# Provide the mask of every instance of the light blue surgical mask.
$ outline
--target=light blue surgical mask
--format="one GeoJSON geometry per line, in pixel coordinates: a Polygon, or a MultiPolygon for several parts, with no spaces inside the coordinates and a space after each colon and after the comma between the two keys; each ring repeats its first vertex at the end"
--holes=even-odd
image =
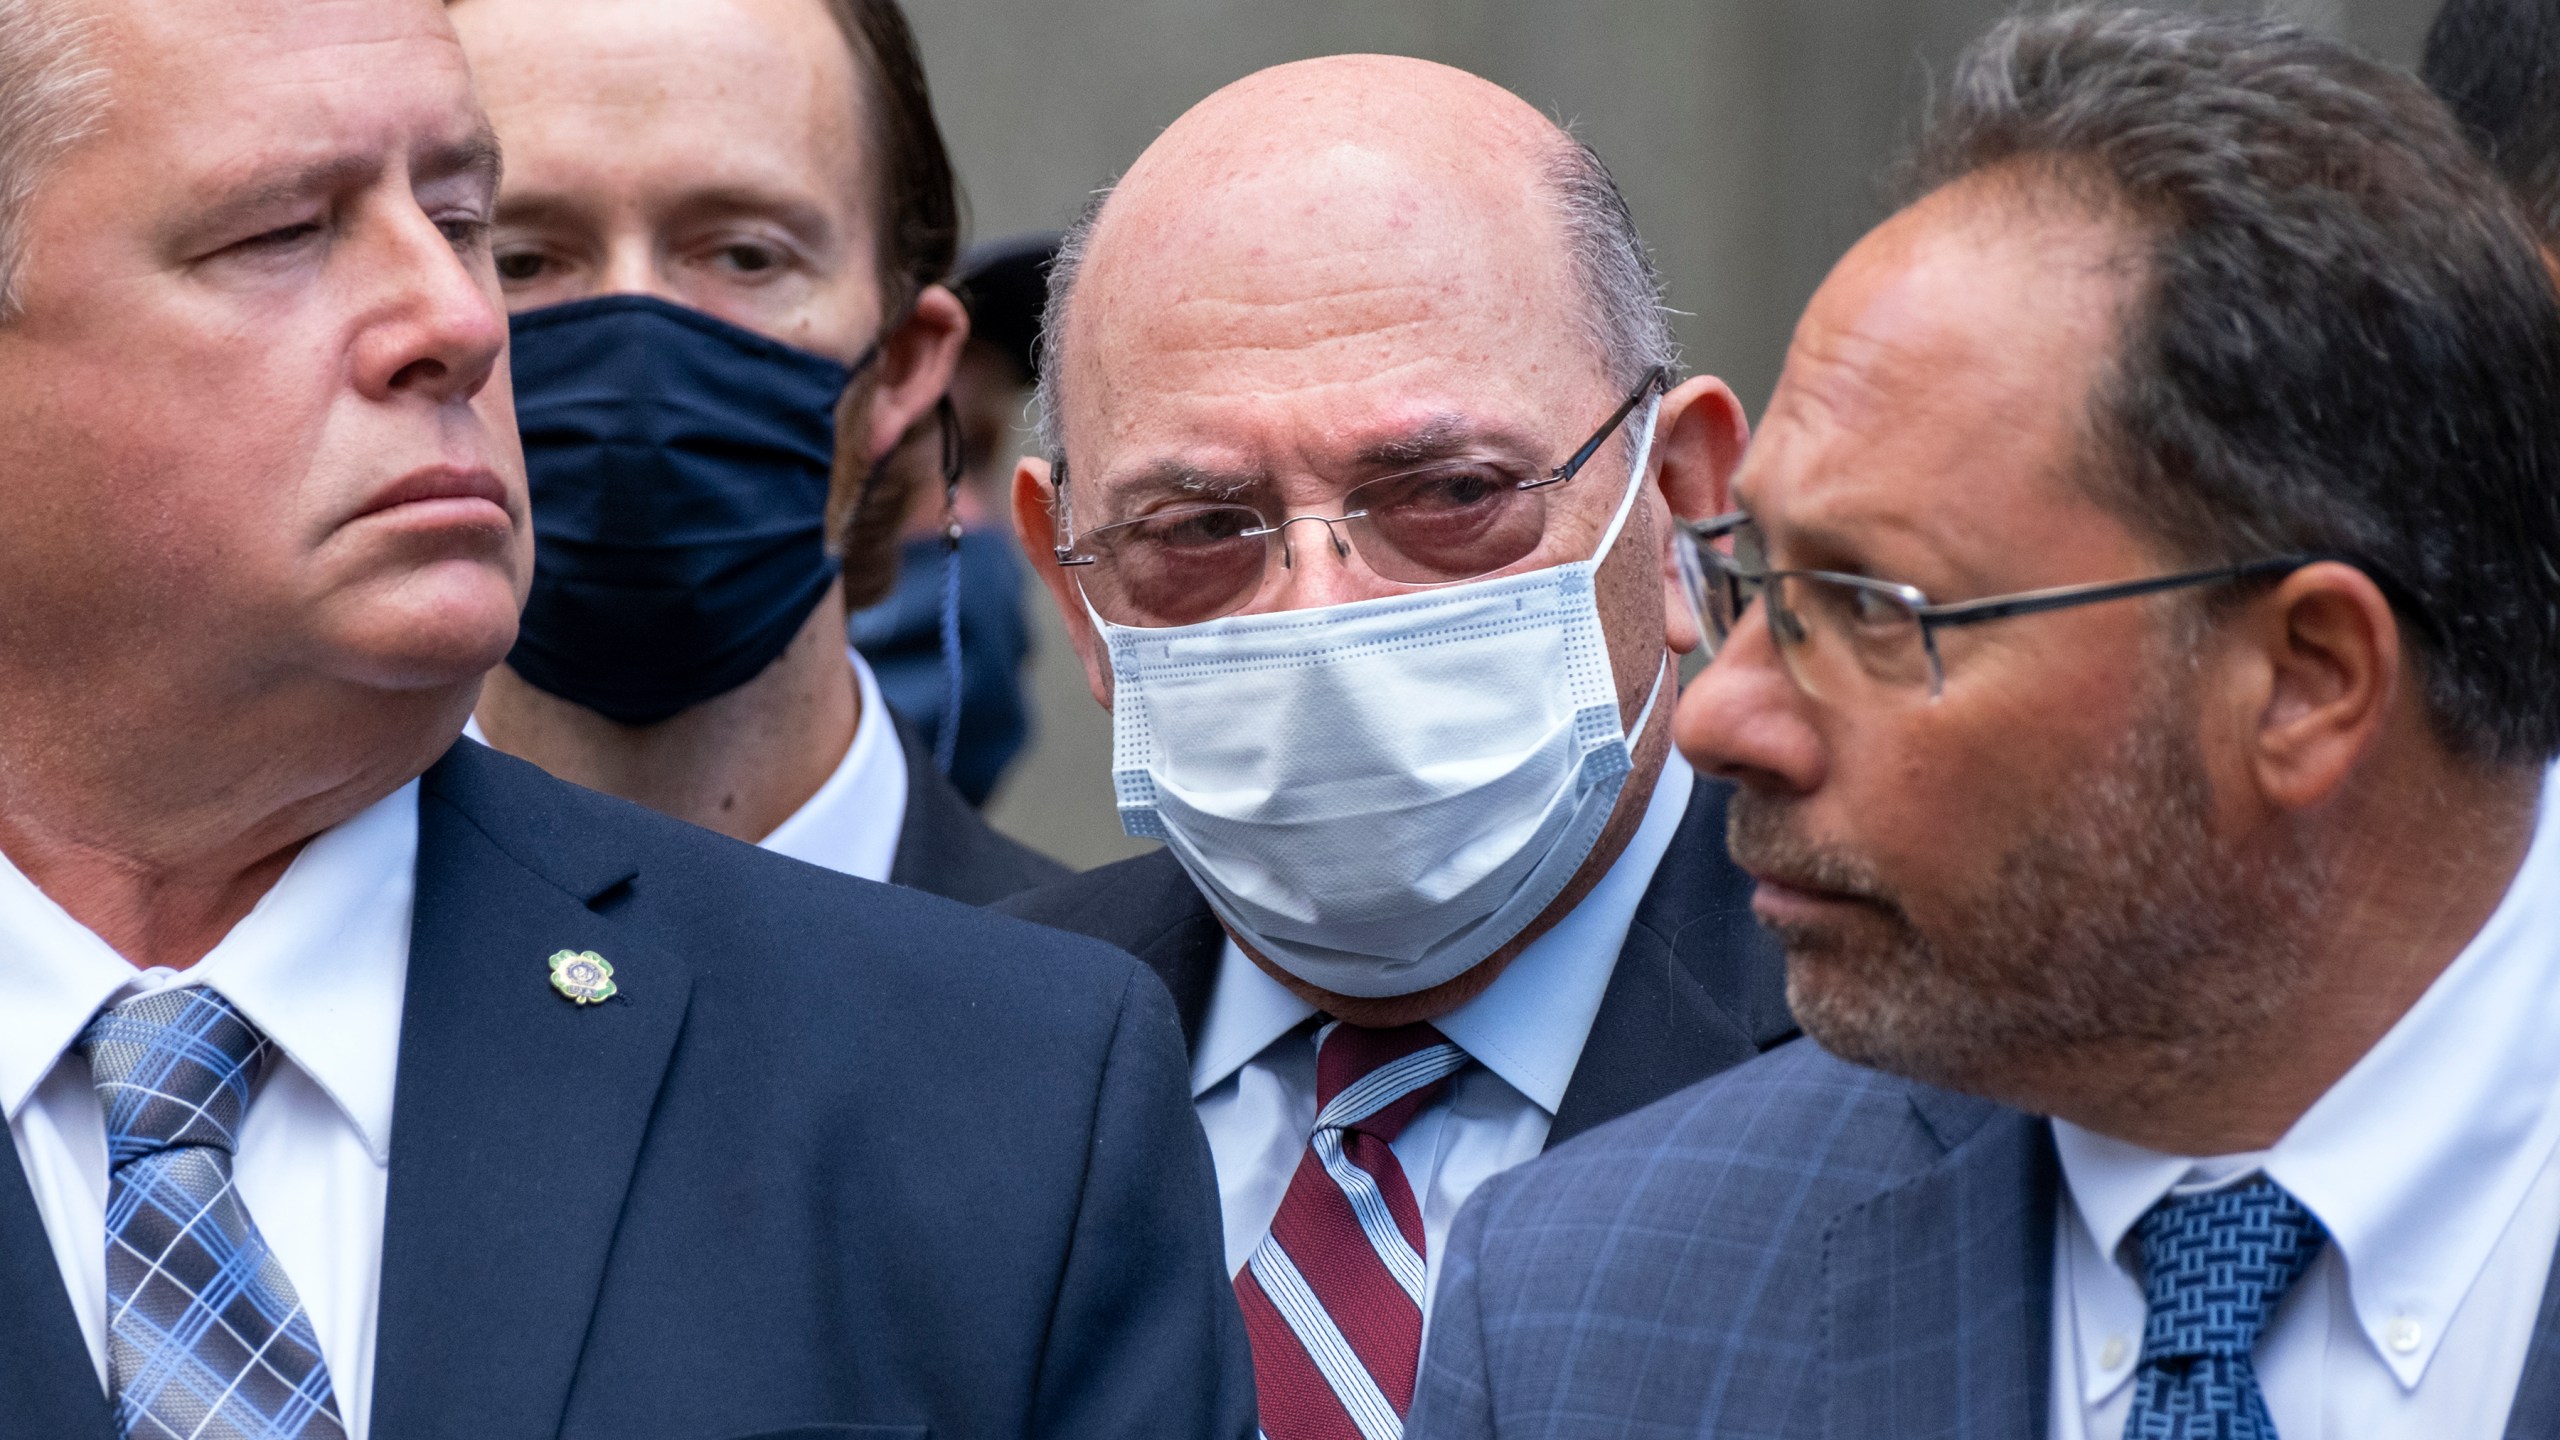
{"type": "Polygon", "coordinates": [[[1622,728],[1618,691],[1596,600],[1596,572],[1621,535],[1647,475],[1659,399],[1648,402],[1627,487],[1591,559],[1405,595],[1159,629],[1118,626],[1097,617],[1114,675],[1114,783],[1125,830],[1165,841],[1225,924],[1254,951],[1309,984],[1340,995],[1381,997],[1426,991],[1471,969],[1520,934],[1555,901],[1588,859],[1617,804],[1634,749],[1668,682],[1666,661],[1633,728],[1622,728]]]}

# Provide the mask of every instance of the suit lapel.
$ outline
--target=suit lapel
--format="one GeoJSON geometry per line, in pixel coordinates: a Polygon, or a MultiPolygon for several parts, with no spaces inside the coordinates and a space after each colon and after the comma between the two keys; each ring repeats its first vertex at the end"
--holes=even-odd
{"type": "Polygon", "coordinates": [[[1983,1102],[1936,1091],[1915,1090],[1914,1103],[1950,1152],[1913,1180],[1845,1213],[1834,1224],[1826,1250],[1828,1433],[1837,1440],[2034,1440],[2045,1432],[2048,1401],[2054,1208],[2059,1191],[2058,1166],[2045,1122],[1983,1102]]]}
{"type": "Polygon", "coordinates": [[[115,1423],[63,1283],[51,1244],[13,1144],[0,1143],[0,1338],[0,1440],[114,1440],[115,1423]]]}
{"type": "Polygon", "coordinates": [[[690,996],[690,970],[590,903],[624,895],[634,868],[594,844],[548,782],[466,745],[431,772],[422,796],[416,915],[400,1055],[384,1251],[373,1430],[382,1435],[467,1437],[552,1435],[560,1424],[637,1155],[690,996]],[[612,963],[619,995],[598,1005],[577,1006],[551,988],[546,957],[561,949],[598,951],[612,963]]]}
{"type": "Polygon", "coordinates": [[[950,792],[919,741],[906,727],[889,717],[908,777],[907,792],[889,883],[941,893],[935,882],[945,883],[966,864],[965,847],[947,807],[963,803],[950,792]]]}
{"type": "Polygon", "coordinates": [[[1784,1007],[1783,962],[1772,937],[1758,926],[1749,909],[1751,883],[1724,854],[1726,786],[1700,777],[1681,823],[1638,908],[1547,1141],[1550,1147],[1739,1063],[1793,1035],[1796,1026],[1784,1007]]]}
{"type": "Polygon", "coordinates": [[[1174,998],[1187,1052],[1197,1042],[1212,998],[1226,935],[1212,913],[1204,906],[1201,915],[1167,932],[1157,943],[1136,956],[1162,978],[1174,998]]]}
{"type": "Polygon", "coordinates": [[[2560,1434],[2560,1257],[2555,1257],[2554,1268],[2546,1282],[2535,1329],[2529,1341],[2525,1368],[2516,1393],[2505,1434],[2509,1440],[2539,1440],[2560,1434]]]}
{"type": "Polygon", "coordinates": [[[1169,849],[1161,849],[1099,871],[1110,876],[1109,892],[1096,899],[1118,922],[1083,931],[1129,951],[1163,980],[1175,1003],[1187,1050],[1196,1043],[1210,1004],[1227,936],[1216,915],[1169,849]]]}

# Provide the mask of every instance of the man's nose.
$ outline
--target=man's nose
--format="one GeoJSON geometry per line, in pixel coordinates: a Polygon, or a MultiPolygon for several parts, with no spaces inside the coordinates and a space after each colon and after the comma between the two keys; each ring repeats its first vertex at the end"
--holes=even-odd
{"type": "Polygon", "coordinates": [[[681,306],[687,303],[661,264],[655,247],[645,236],[618,234],[611,236],[596,275],[595,295],[644,295],[681,306]]]}
{"type": "Polygon", "coordinates": [[[1803,794],[1820,787],[1828,764],[1821,736],[1807,716],[1808,699],[1787,674],[1768,628],[1765,603],[1753,605],[1726,637],[1715,658],[1684,690],[1674,717],[1674,739],[1683,754],[1698,770],[1756,788],[1803,794]]]}
{"type": "Polygon", "coordinates": [[[1346,523],[1311,514],[1291,517],[1281,522],[1264,604],[1255,608],[1267,611],[1308,609],[1402,592],[1384,584],[1371,573],[1355,549],[1346,523]]]}
{"type": "Polygon", "coordinates": [[[439,403],[474,397],[488,382],[506,345],[508,330],[504,308],[456,250],[441,228],[421,211],[397,216],[368,261],[379,268],[374,279],[385,299],[359,345],[356,368],[360,387],[378,400],[411,393],[439,403]]]}

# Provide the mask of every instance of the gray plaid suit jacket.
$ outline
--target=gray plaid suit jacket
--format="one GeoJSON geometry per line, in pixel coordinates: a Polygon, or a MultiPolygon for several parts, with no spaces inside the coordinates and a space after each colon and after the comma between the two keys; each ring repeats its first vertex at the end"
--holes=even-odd
{"type": "MultiPolygon", "coordinates": [[[[1693,1440],[2029,1440],[2047,1429],[2053,1220],[2060,1178],[2046,1122],[2001,1106],[1852,1066],[1801,1040],[1597,1130],[1485,1185],[1462,1214],[1449,1241],[1409,1440],[1693,1440]]],[[[2560,1275],[2547,1291],[2507,1434],[2513,1440],[2560,1435],[2560,1275]]]]}

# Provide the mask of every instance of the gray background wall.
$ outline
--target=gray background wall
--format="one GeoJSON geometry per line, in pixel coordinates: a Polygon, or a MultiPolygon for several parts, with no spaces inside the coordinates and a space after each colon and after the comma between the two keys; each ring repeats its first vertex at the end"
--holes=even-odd
{"type": "MultiPolygon", "coordinates": [[[[1727,378],[1756,412],[1770,391],[1796,314],[1836,257],[1882,214],[1880,176],[1913,120],[1929,83],[1977,33],[2014,6],[2006,0],[1080,0],[908,0],[979,237],[1061,226],[1181,111],[1226,82],[1268,65],[1327,52],[1380,51],[1429,57],[1485,75],[1575,126],[1611,165],[1661,263],[1691,367],[1727,378]]],[[[1044,628],[1034,682],[1042,734],[990,808],[998,824],[1078,865],[1091,865],[1141,848],[1120,835],[1109,797],[1109,726],[1066,650],[1045,597],[1032,597],[1044,628]]],[[[2279,8],[2334,28],[2383,57],[2412,64],[2438,0],[2295,0],[2279,8]]]]}

